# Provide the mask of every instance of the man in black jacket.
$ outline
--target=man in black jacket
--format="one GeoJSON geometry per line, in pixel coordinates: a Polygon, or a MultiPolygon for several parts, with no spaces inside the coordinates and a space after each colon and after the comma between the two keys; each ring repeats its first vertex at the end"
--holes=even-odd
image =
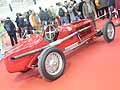
{"type": "Polygon", "coordinates": [[[78,4],[79,4],[79,10],[78,10],[81,14],[80,15],[80,19],[84,19],[82,8],[83,6],[84,0],[80,0],[78,4]]]}
{"type": "Polygon", "coordinates": [[[8,34],[10,38],[12,46],[13,46],[18,43],[17,40],[16,34],[16,30],[15,26],[12,21],[11,21],[9,17],[8,16],[4,24],[4,27],[8,34]]]}

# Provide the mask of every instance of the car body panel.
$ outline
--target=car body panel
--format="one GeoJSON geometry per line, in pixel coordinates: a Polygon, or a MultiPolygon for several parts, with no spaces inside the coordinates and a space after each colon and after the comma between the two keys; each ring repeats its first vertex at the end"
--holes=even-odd
{"type": "MultiPolygon", "coordinates": [[[[5,64],[8,71],[8,72],[12,73],[17,72],[24,71],[32,67],[32,65],[36,65],[38,61],[37,56],[38,58],[38,54],[39,56],[41,52],[37,52],[33,54],[28,55],[15,60],[11,59],[11,57],[19,55],[26,52],[40,48],[41,48],[49,44],[42,36],[38,35],[32,35],[32,37],[28,39],[22,41],[16,46],[12,48],[14,49],[12,49],[7,52],[5,57],[4,58],[5,64]]],[[[90,29],[86,30],[83,31],[64,41],[60,44],[55,47],[59,48],[59,49],[64,52],[65,50],[70,48],[75,47],[76,47],[78,43],[79,44],[86,39],[91,38],[95,35],[95,31],[93,23],[91,20],[81,20],[83,21],[79,21],[72,23],[62,26],[58,27],[59,34],[58,35],[57,40],[63,39],[64,38],[79,30],[88,26],[91,26],[90,29]]]]}

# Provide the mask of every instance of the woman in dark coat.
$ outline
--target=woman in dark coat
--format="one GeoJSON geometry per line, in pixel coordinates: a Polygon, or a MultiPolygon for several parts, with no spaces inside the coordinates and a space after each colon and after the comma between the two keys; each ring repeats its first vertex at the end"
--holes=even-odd
{"type": "Polygon", "coordinates": [[[16,34],[16,30],[15,26],[12,21],[11,21],[9,17],[8,16],[4,24],[4,27],[7,32],[9,37],[10,37],[10,39],[12,46],[13,46],[18,43],[17,40],[16,34]]]}

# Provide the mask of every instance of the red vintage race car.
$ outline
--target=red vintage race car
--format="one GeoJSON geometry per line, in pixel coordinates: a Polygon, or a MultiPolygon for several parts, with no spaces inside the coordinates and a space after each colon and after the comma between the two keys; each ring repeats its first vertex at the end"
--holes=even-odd
{"type": "Polygon", "coordinates": [[[65,69],[65,56],[64,54],[84,44],[95,37],[97,37],[103,35],[104,39],[108,42],[110,42],[114,40],[115,34],[115,28],[114,24],[110,21],[107,21],[104,25],[104,27],[100,30],[99,31],[94,28],[94,25],[92,21],[90,20],[81,20],[83,21],[79,21],[55,28],[53,25],[49,25],[46,29],[43,36],[39,35],[32,35],[32,37],[27,39],[26,39],[17,45],[7,52],[4,58],[5,64],[8,71],[8,72],[12,73],[19,72],[25,72],[33,68],[34,67],[38,67],[38,70],[41,76],[48,80],[52,80],[51,81],[58,79],[63,73],[65,69]]]}

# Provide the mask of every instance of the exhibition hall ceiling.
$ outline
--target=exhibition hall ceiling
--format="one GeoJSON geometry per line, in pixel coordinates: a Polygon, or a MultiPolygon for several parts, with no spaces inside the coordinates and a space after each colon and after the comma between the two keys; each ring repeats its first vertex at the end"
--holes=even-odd
{"type": "Polygon", "coordinates": [[[4,7],[8,5],[8,4],[12,4],[13,6],[17,4],[17,5],[20,4],[26,4],[30,5],[34,4],[34,1],[38,3],[36,4],[42,4],[43,6],[43,2],[46,3],[44,2],[48,2],[48,5],[50,2],[50,4],[58,2],[61,2],[65,0],[0,0],[0,7],[4,7]]]}
{"type": "Polygon", "coordinates": [[[39,10],[38,6],[39,7],[42,7],[43,9],[48,8],[52,5],[53,6],[55,6],[57,2],[62,2],[65,0],[0,0],[0,12],[3,12],[1,13],[0,13],[0,17],[5,17],[9,15],[12,17],[14,15],[15,18],[16,13],[21,12],[19,13],[23,13],[29,10],[30,9],[35,10],[37,13],[39,10]],[[9,6],[11,5],[13,11],[11,13],[10,8],[9,6]],[[36,4],[34,4],[34,1],[36,1],[36,4]]]}
{"type": "MultiPolygon", "coordinates": [[[[31,3],[33,3],[33,0],[0,0],[0,7],[6,6],[8,3],[9,5],[9,3],[14,5],[15,4],[26,3],[26,2],[30,4],[31,3]]],[[[37,0],[35,1],[39,1],[41,0],[37,0]]]]}

